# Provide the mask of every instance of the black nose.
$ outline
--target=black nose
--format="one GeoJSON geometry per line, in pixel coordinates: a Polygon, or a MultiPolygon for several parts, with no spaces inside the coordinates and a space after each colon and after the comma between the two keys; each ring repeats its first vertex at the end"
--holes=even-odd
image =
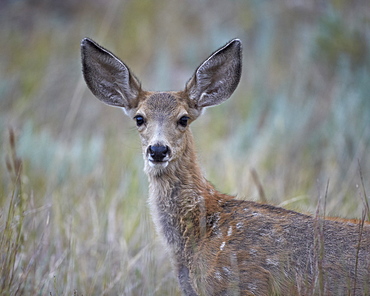
{"type": "Polygon", "coordinates": [[[150,155],[154,162],[161,162],[166,156],[169,151],[169,147],[168,146],[160,145],[156,145],[152,146],[149,146],[148,150],[149,150],[150,155]]]}

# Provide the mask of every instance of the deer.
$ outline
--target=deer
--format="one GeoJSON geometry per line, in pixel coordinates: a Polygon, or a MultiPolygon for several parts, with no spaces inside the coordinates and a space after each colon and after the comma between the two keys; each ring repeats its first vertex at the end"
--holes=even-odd
{"type": "Polygon", "coordinates": [[[242,68],[242,42],[238,39],[233,39],[210,55],[196,70],[181,91],[147,91],[142,89],[140,81],[118,57],[89,38],[84,38],[81,43],[82,70],[85,81],[92,94],[105,104],[122,109],[136,124],[141,141],[144,169],[149,181],[149,191],[148,204],[157,233],[162,239],[171,260],[182,294],[191,296],[202,295],[370,295],[370,224],[364,220],[349,220],[314,216],[255,201],[242,200],[220,192],[203,176],[197,157],[190,125],[202,114],[205,108],[221,104],[232,95],[240,81],[242,68]]]}

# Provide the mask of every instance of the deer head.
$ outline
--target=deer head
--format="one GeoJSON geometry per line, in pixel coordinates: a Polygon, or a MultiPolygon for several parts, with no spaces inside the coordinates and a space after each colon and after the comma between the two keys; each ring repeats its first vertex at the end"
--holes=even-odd
{"type": "Polygon", "coordinates": [[[186,153],[191,136],[189,126],[202,112],[205,107],[217,105],[228,99],[237,87],[241,74],[241,62],[242,52],[240,40],[234,39],[215,52],[200,65],[187,83],[183,91],[171,92],[151,92],[142,90],[139,80],[119,58],[90,39],[86,38],[81,43],[83,71],[84,77],[89,88],[98,99],[111,106],[122,108],[128,116],[132,118],[136,123],[141,139],[146,173],[161,174],[186,153]]]}

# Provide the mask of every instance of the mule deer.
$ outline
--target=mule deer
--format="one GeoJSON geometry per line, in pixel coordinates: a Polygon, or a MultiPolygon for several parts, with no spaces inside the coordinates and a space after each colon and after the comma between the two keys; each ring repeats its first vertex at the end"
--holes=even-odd
{"type": "Polygon", "coordinates": [[[250,201],[243,201],[218,192],[202,175],[196,156],[192,134],[188,126],[201,115],[204,108],[220,104],[229,98],[239,83],[241,72],[242,45],[240,40],[234,39],[215,52],[199,66],[182,91],[154,92],[143,90],[139,81],[124,63],[110,52],[88,38],[81,40],[83,74],[89,88],[98,99],[109,105],[122,108],[128,116],[135,121],[140,135],[146,173],[149,179],[149,203],[155,226],[167,247],[183,294],[188,295],[360,295],[370,294],[370,225],[361,221],[348,220],[322,219],[273,206],[250,201]]]}

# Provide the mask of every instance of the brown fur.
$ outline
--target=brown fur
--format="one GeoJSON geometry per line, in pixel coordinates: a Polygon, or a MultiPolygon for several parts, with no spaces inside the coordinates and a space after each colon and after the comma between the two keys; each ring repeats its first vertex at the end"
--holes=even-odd
{"type": "Polygon", "coordinates": [[[147,92],[142,90],[136,77],[132,75],[127,66],[112,54],[89,39],[84,39],[82,44],[83,70],[87,84],[94,94],[105,103],[123,108],[130,117],[136,119],[141,139],[146,172],[149,179],[149,201],[154,223],[169,252],[184,295],[364,295],[370,293],[370,225],[366,223],[361,229],[359,220],[340,220],[329,218],[324,220],[281,208],[249,201],[241,201],[217,191],[202,175],[197,159],[189,124],[200,115],[204,107],[220,104],[231,95],[239,81],[241,68],[241,42],[235,39],[216,52],[201,65],[189,81],[184,91],[176,92],[147,92]],[[158,148],[156,153],[152,147],[158,148]]]}

